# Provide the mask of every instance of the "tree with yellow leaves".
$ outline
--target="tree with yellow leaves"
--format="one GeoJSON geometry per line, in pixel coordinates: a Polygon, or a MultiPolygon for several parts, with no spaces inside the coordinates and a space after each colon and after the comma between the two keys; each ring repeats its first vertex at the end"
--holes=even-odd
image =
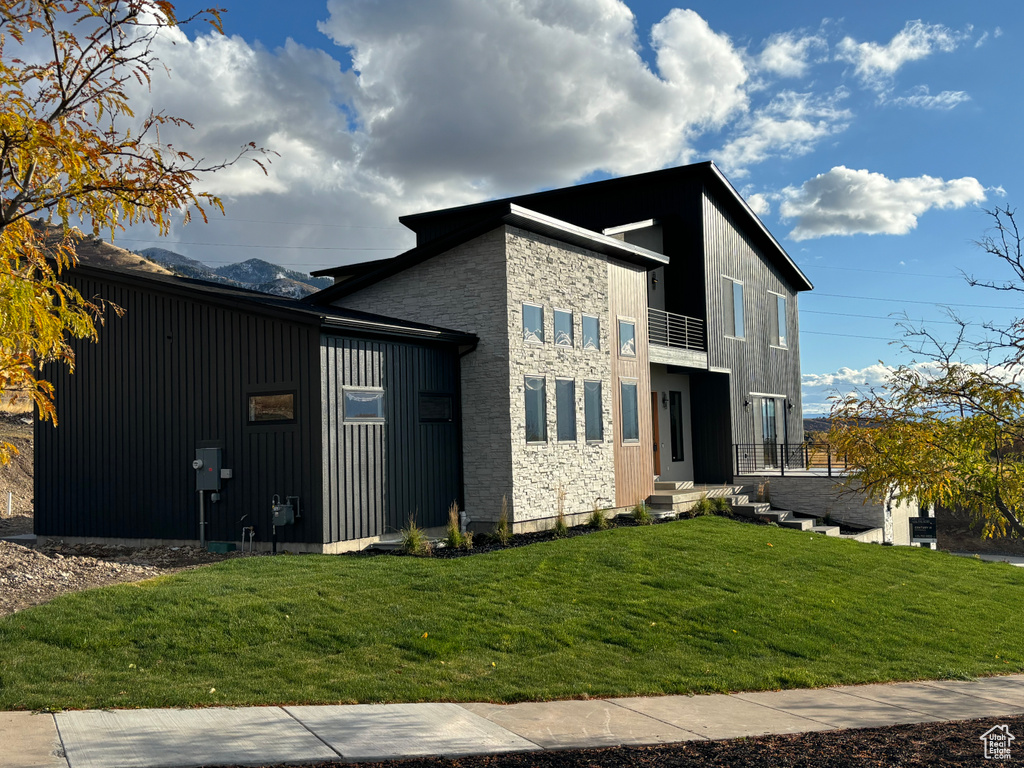
{"type": "MultiPolygon", "coordinates": [[[[922,327],[905,326],[909,351],[931,358],[925,362],[896,368],[882,387],[834,398],[828,439],[834,450],[847,456],[852,479],[871,497],[884,502],[892,492],[899,498],[966,510],[981,527],[983,537],[1011,535],[1024,538],[1024,393],[1018,379],[1024,372],[1024,320],[1019,319],[1007,327],[985,326],[986,339],[969,342],[967,324],[949,312],[960,331],[952,338],[940,338],[922,327]]],[[[1012,209],[989,210],[994,222],[993,231],[976,244],[1010,268],[1013,276],[1003,283],[983,282],[967,276],[968,283],[1001,291],[1024,292],[1024,249],[1012,209]]]]}
{"type": "MultiPolygon", "coordinates": [[[[264,152],[250,143],[234,158],[210,165],[160,140],[163,126],[191,127],[187,121],[155,111],[137,119],[129,105],[128,88],[135,83],[147,85],[159,64],[152,47],[162,29],[201,18],[220,30],[219,11],[212,8],[179,22],[172,3],[161,0],[0,0],[0,399],[31,399],[38,417],[56,422],[52,385],[40,376],[41,365],[56,362],[75,366],[70,338],[95,339],[104,307],[60,280],[62,271],[75,264],[76,221],[94,234],[123,230],[125,226],[146,223],[167,235],[173,213],[182,213],[186,222],[196,212],[205,220],[207,209],[224,210],[218,197],[193,189],[200,175],[223,168],[251,153],[256,163],[264,152]],[[59,224],[57,240],[46,237],[37,220],[59,224]]],[[[0,441],[0,465],[8,461],[14,447],[0,441]]]]}

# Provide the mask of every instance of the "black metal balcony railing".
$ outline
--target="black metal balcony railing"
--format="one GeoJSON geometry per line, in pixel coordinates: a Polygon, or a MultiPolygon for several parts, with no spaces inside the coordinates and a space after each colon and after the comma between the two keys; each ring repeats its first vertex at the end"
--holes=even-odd
{"type": "Polygon", "coordinates": [[[787,471],[825,475],[831,477],[835,475],[845,474],[848,469],[847,456],[836,453],[827,443],[804,442],[795,444],[767,441],[760,443],[734,445],[736,475],[766,474],[780,474],[784,476],[787,471]]]}
{"type": "Polygon", "coordinates": [[[699,351],[705,351],[704,338],[704,322],[699,319],[668,312],[654,308],[648,308],[648,327],[650,344],[699,351]]]}

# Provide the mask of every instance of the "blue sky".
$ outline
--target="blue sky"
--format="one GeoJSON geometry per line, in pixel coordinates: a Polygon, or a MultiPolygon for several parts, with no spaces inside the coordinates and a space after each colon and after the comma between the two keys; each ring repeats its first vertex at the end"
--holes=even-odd
{"type": "MultiPolygon", "coordinates": [[[[304,270],[396,254],[413,243],[396,219],[400,214],[710,159],[715,160],[817,287],[800,298],[805,413],[822,412],[829,392],[883,379],[883,367],[911,359],[887,341],[900,337],[890,315],[903,311],[945,333],[940,303],[954,305],[970,320],[1005,322],[1016,316],[1014,297],[965,286],[958,269],[998,279],[1000,268],[973,245],[991,224],[983,210],[1023,200],[1020,83],[1024,70],[1024,11],[1012,2],[965,3],[699,2],[684,5],[633,0],[338,0],[292,3],[283,19],[280,3],[225,1],[225,38],[212,37],[200,26],[167,38],[159,54],[172,73],[136,98],[193,120],[197,130],[174,141],[212,159],[251,139],[278,152],[266,177],[248,164],[210,178],[205,185],[223,196],[228,216],[176,229],[163,244],[137,228],[117,240],[130,249],[161,245],[214,264],[258,256],[304,270]]],[[[202,4],[181,1],[180,16],[202,4]]]]}

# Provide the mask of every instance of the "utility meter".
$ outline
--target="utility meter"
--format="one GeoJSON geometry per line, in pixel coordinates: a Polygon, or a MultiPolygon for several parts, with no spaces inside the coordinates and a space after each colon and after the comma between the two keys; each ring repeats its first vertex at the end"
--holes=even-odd
{"type": "Polygon", "coordinates": [[[196,448],[195,453],[195,459],[192,464],[193,468],[196,472],[196,491],[219,491],[221,487],[222,448],[196,448]]]}
{"type": "Polygon", "coordinates": [[[293,524],[295,520],[295,507],[290,503],[281,503],[279,495],[274,495],[272,502],[272,525],[276,527],[288,524],[293,524]]]}

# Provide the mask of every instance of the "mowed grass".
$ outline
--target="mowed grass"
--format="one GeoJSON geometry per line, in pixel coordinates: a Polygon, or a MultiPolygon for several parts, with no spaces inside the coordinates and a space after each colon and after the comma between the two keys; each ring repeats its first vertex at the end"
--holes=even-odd
{"type": "Polygon", "coordinates": [[[0,709],[180,706],[349,702],[520,700],[769,689],[1020,672],[1024,669],[1024,570],[910,548],[886,548],[708,517],[649,527],[625,528],[485,555],[451,560],[291,556],[239,559],[161,579],[74,594],[0,620],[0,709]]]}

